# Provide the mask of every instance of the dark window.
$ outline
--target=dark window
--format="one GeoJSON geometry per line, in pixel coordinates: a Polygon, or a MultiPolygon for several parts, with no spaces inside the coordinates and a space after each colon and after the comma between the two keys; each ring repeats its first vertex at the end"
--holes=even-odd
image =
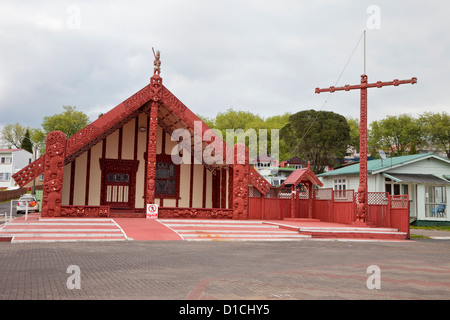
{"type": "Polygon", "coordinates": [[[128,183],[129,181],[129,174],[111,173],[107,175],[107,179],[108,183],[128,183]]]}
{"type": "Polygon", "coordinates": [[[179,188],[178,187],[179,180],[178,167],[170,161],[157,162],[156,167],[155,195],[155,196],[164,198],[165,197],[178,197],[179,188]]]}

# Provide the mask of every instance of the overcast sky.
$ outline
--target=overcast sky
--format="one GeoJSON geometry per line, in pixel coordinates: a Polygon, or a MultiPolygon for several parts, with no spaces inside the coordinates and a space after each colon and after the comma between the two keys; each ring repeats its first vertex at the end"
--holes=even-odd
{"type": "Polygon", "coordinates": [[[425,111],[441,112],[450,110],[449,72],[450,68],[450,36],[450,1],[405,1],[372,1],[228,0],[98,1],[0,1],[0,125],[18,122],[25,126],[40,127],[43,117],[62,112],[62,105],[74,105],[95,121],[99,113],[108,111],[149,83],[153,70],[153,47],[161,52],[163,84],[196,114],[212,117],[229,108],[250,111],[264,117],[310,109],[332,111],[346,116],[359,117],[359,91],[315,95],[314,88],[335,85],[354,49],[354,54],[337,85],[358,84],[364,68],[362,31],[367,30],[367,73],[371,82],[418,77],[418,84],[368,90],[368,122],[403,113],[419,114],[425,111]]]}

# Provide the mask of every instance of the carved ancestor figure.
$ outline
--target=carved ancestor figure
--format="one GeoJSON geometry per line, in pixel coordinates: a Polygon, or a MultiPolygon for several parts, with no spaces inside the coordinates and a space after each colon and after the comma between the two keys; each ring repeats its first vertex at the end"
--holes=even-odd
{"type": "Polygon", "coordinates": [[[366,210],[365,205],[365,188],[362,186],[361,185],[358,189],[358,208],[356,216],[356,221],[359,222],[364,222],[366,214],[365,213],[366,210]]]}
{"type": "Polygon", "coordinates": [[[44,192],[47,194],[45,203],[42,207],[42,216],[46,216],[50,217],[59,216],[61,215],[61,208],[62,196],[61,192],[62,186],[62,181],[58,179],[54,179],[44,183],[44,192]]]}
{"type": "Polygon", "coordinates": [[[61,143],[57,142],[47,150],[47,155],[45,159],[45,167],[46,169],[45,173],[46,179],[60,179],[61,175],[64,165],[64,157],[61,155],[64,151],[64,147],[61,143]]]}
{"type": "Polygon", "coordinates": [[[234,167],[234,171],[233,184],[234,184],[233,191],[233,219],[246,219],[248,211],[248,180],[245,174],[245,165],[238,165],[234,167]]]}
{"type": "Polygon", "coordinates": [[[152,48],[155,59],[154,62],[154,74],[160,75],[161,67],[160,55],[160,51],[156,51],[156,54],[155,52],[153,48],[152,48]]]}
{"type": "Polygon", "coordinates": [[[47,145],[46,147],[47,151],[44,166],[44,186],[42,204],[42,216],[60,216],[61,214],[62,191],[63,183],[64,162],[66,143],[65,133],[58,131],[53,131],[47,135],[47,145]]]}

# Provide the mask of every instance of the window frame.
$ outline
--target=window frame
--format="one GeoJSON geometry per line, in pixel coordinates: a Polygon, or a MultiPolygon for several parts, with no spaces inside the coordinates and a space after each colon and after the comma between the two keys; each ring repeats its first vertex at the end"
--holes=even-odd
{"type": "Polygon", "coordinates": [[[347,186],[347,181],[348,181],[347,177],[340,177],[342,178],[337,178],[333,179],[333,190],[338,191],[344,191],[348,189],[347,186]],[[339,187],[343,187],[344,188],[339,188],[339,187]]]}
{"type": "Polygon", "coordinates": [[[155,183],[155,198],[168,199],[180,199],[180,165],[172,162],[171,155],[162,154],[158,154],[156,160],[155,183]],[[162,193],[158,193],[158,188],[156,187],[157,183],[162,180],[170,180],[175,181],[175,193],[173,194],[162,193]],[[169,165],[174,167],[174,177],[170,178],[158,178],[158,164],[165,163],[169,165]]]}

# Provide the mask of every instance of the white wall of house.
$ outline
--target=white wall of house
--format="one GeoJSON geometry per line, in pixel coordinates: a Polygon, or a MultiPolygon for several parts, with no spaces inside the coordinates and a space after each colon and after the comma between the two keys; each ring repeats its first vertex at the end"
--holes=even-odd
{"type": "MultiPolygon", "coordinates": [[[[441,184],[419,183],[399,183],[400,194],[409,194],[410,202],[410,213],[411,217],[415,217],[419,220],[432,221],[450,221],[450,210],[448,206],[450,203],[450,185],[444,182],[441,184]],[[427,191],[432,186],[436,187],[445,186],[446,215],[442,217],[438,215],[430,215],[430,205],[426,206],[431,196],[426,197],[427,191]]],[[[399,174],[431,174],[442,178],[446,175],[450,175],[450,164],[441,160],[433,158],[428,158],[382,171],[392,175],[399,174]]],[[[324,184],[323,188],[334,188],[335,184],[335,180],[346,179],[346,189],[352,189],[357,191],[359,184],[359,174],[353,174],[351,175],[342,175],[318,177],[324,184]]],[[[382,172],[368,175],[368,188],[369,192],[386,192],[386,182],[382,172]]]]}
{"type": "Polygon", "coordinates": [[[21,149],[10,149],[1,151],[0,152],[0,158],[9,158],[11,159],[6,161],[7,163],[0,163],[0,188],[10,188],[15,186],[15,182],[11,175],[19,171],[30,163],[30,159],[32,162],[32,154],[25,150],[21,149]]]}

